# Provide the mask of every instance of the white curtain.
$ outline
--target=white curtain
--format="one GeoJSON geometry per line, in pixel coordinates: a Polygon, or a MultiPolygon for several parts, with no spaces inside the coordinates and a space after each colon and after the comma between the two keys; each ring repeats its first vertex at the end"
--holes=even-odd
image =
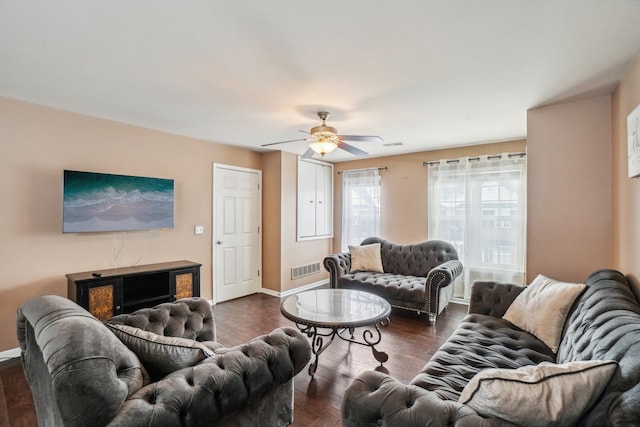
{"type": "Polygon", "coordinates": [[[380,176],[378,168],[362,170],[342,171],[342,227],[341,246],[343,251],[348,251],[348,245],[358,245],[366,237],[380,235],[380,176]]]}
{"type": "Polygon", "coordinates": [[[454,284],[454,297],[468,301],[472,282],[479,280],[492,280],[524,285],[525,276],[526,244],[526,158],[523,153],[465,158],[428,163],[428,238],[448,241],[456,247],[464,267],[464,272],[454,284]]]}

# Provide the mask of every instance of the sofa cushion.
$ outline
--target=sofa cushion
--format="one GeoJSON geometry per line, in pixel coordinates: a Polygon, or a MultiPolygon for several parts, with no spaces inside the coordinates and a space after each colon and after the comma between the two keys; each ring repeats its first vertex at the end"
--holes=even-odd
{"type": "Polygon", "coordinates": [[[553,352],[557,352],[566,318],[575,300],[584,289],[586,285],[580,284],[560,282],[539,274],[516,298],[507,310],[503,318],[520,328],[531,333],[543,341],[553,352]]]}
{"type": "Polygon", "coordinates": [[[457,401],[462,391],[470,380],[481,371],[490,368],[503,368],[514,369],[524,366],[554,361],[554,354],[544,343],[530,333],[516,328],[508,321],[487,315],[471,314],[464,318],[452,336],[440,347],[418,375],[410,383],[434,392],[442,399],[457,401]]]}
{"type": "Polygon", "coordinates": [[[176,370],[191,366],[214,354],[212,350],[200,342],[183,338],[167,337],[126,325],[112,324],[105,324],[129,349],[135,353],[154,380],[161,378],[176,370]]]}
{"type": "Polygon", "coordinates": [[[338,288],[359,290],[372,293],[386,299],[391,305],[425,311],[426,298],[425,285],[425,277],[407,276],[399,274],[387,273],[357,272],[344,275],[338,279],[338,288]]]}
{"type": "Polygon", "coordinates": [[[525,366],[517,369],[487,369],[476,375],[463,390],[458,402],[469,406],[485,417],[497,418],[514,424],[534,427],[574,425],[580,418],[585,410],[591,407],[601,394],[618,365],[615,361],[594,361],[579,361],[560,365],[546,362],[536,365],[525,366]]]}
{"type": "Polygon", "coordinates": [[[358,246],[354,246],[348,245],[351,256],[351,267],[350,272],[363,271],[378,272],[382,274],[383,270],[380,251],[381,244],[380,243],[358,246]]]}

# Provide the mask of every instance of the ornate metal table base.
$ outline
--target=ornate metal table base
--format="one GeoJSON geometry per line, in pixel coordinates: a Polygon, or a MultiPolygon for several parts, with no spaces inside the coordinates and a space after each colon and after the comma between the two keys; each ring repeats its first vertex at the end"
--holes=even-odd
{"type": "Polygon", "coordinates": [[[301,332],[306,334],[310,338],[312,351],[315,357],[313,362],[309,365],[308,374],[313,377],[317,369],[319,356],[334,340],[336,336],[341,339],[348,342],[370,347],[375,358],[381,365],[388,360],[388,353],[378,350],[374,347],[380,343],[382,336],[379,327],[385,327],[389,325],[389,318],[385,317],[374,324],[362,327],[362,339],[356,339],[354,334],[357,328],[329,327],[325,327],[298,323],[295,324],[301,332]],[[329,339],[325,344],[325,338],[329,339]]]}
{"type": "Polygon", "coordinates": [[[299,330],[310,338],[312,351],[315,357],[309,368],[309,374],[313,377],[317,369],[319,356],[326,350],[336,337],[348,342],[370,347],[375,358],[381,365],[389,359],[387,353],[377,350],[375,346],[380,343],[382,337],[379,326],[388,326],[391,307],[387,301],[377,295],[357,290],[330,288],[332,289],[317,289],[305,291],[286,297],[281,304],[281,313],[287,318],[295,323],[299,330]],[[358,339],[354,336],[358,332],[358,339]]]}

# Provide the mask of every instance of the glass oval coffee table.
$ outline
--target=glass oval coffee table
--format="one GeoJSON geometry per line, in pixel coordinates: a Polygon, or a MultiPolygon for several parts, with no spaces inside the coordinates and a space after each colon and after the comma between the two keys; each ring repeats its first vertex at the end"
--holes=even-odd
{"type": "Polygon", "coordinates": [[[317,370],[319,356],[333,341],[336,336],[345,341],[370,347],[376,360],[382,364],[388,360],[388,354],[378,350],[374,347],[381,341],[382,336],[379,327],[388,327],[391,308],[389,303],[382,298],[370,293],[355,290],[343,289],[318,289],[298,293],[285,298],[281,304],[281,313],[288,319],[294,322],[300,331],[304,333],[310,338],[312,350],[315,358],[309,367],[309,375],[313,376],[317,370]],[[360,332],[362,339],[355,339],[356,328],[366,328],[360,332]]]}

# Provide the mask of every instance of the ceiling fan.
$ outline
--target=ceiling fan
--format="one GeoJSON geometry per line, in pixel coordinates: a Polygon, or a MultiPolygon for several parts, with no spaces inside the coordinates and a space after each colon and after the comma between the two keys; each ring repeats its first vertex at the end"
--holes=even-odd
{"type": "Polygon", "coordinates": [[[384,143],[383,139],[378,136],[339,135],[336,128],[326,125],[325,121],[330,116],[329,112],[320,111],[317,114],[322,121],[322,125],[311,128],[310,132],[302,131],[299,132],[308,133],[311,137],[300,139],[282,141],[273,143],[263,144],[263,147],[292,142],[301,141],[309,141],[309,147],[302,157],[304,159],[310,158],[315,154],[324,155],[333,151],[337,148],[342,149],[358,157],[368,156],[368,153],[358,148],[348,144],[344,141],[357,142],[367,142],[384,143]]]}

